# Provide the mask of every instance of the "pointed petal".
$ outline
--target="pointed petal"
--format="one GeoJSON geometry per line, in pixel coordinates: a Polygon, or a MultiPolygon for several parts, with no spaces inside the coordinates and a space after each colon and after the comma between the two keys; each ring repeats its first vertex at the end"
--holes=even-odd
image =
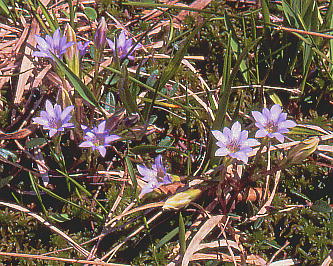
{"type": "Polygon", "coordinates": [[[272,120],[271,119],[271,113],[270,112],[267,108],[263,108],[262,113],[262,114],[266,121],[272,120]]]}
{"type": "Polygon", "coordinates": [[[121,46],[121,48],[125,48],[126,40],[126,34],[124,30],[122,30],[117,40],[117,48],[118,50],[121,46]]]}
{"type": "Polygon", "coordinates": [[[115,49],[115,45],[113,41],[107,38],[107,41],[109,46],[112,51],[116,50],[115,49]]]}
{"type": "Polygon", "coordinates": [[[50,129],[49,134],[50,137],[52,137],[59,131],[56,129],[52,129],[54,128],[50,129]]]}
{"type": "MultiPolygon", "coordinates": [[[[70,105],[72,106],[69,106],[65,108],[64,109],[60,116],[60,117],[63,122],[74,108],[74,106],[70,105]]],[[[71,115],[70,116],[71,118],[71,115]]]]}
{"type": "Polygon", "coordinates": [[[46,41],[45,40],[45,39],[38,35],[35,35],[35,39],[38,45],[39,47],[40,45],[40,49],[47,50],[50,48],[50,47],[46,41]]]}
{"type": "Polygon", "coordinates": [[[272,137],[275,137],[279,142],[283,143],[284,141],[284,136],[281,134],[276,132],[276,133],[271,134],[274,136],[272,137]]]}
{"type": "Polygon", "coordinates": [[[231,131],[233,141],[234,140],[238,140],[240,139],[241,131],[241,125],[237,120],[232,126],[231,131]]]}
{"type": "Polygon", "coordinates": [[[221,131],[217,130],[213,130],[212,133],[213,135],[217,140],[223,142],[221,143],[226,143],[227,139],[223,133],[221,131]]]}
{"type": "Polygon", "coordinates": [[[247,140],[243,142],[241,146],[247,146],[251,147],[260,145],[260,142],[255,139],[251,138],[247,139],[247,140]]]}
{"type": "Polygon", "coordinates": [[[141,191],[140,196],[142,196],[153,191],[154,189],[153,185],[148,183],[147,185],[143,187],[141,191]]]}
{"type": "Polygon", "coordinates": [[[48,100],[47,99],[45,105],[46,111],[50,117],[55,118],[55,114],[54,109],[52,103],[48,100]]]}
{"type": "Polygon", "coordinates": [[[259,127],[257,124],[258,123],[260,126],[264,126],[265,122],[266,124],[266,120],[265,117],[262,115],[263,114],[257,111],[252,111],[252,115],[254,118],[257,123],[256,123],[256,126],[259,127]]]}
{"type": "Polygon", "coordinates": [[[279,117],[282,112],[282,109],[280,105],[276,104],[272,106],[270,111],[271,115],[271,120],[276,122],[277,120],[278,122],[279,117]]]}
{"type": "Polygon", "coordinates": [[[151,169],[150,169],[145,166],[141,165],[137,165],[137,168],[140,174],[143,178],[144,180],[148,182],[154,179],[156,179],[156,172],[151,169]]]}
{"type": "Polygon", "coordinates": [[[105,157],[106,153],[106,148],[103,146],[98,146],[97,148],[102,157],[105,157]]]}
{"type": "Polygon", "coordinates": [[[258,138],[262,138],[267,136],[268,134],[267,130],[263,129],[260,129],[256,132],[255,137],[258,138]]]}
{"type": "Polygon", "coordinates": [[[290,120],[285,120],[287,121],[284,121],[278,124],[279,128],[291,128],[296,126],[297,125],[294,121],[290,120]]]}
{"type": "Polygon", "coordinates": [[[121,137],[117,135],[112,135],[105,137],[105,143],[108,144],[112,142],[120,139],[121,137]]]}
{"type": "Polygon", "coordinates": [[[244,162],[246,165],[248,162],[248,156],[243,152],[237,152],[233,154],[233,157],[239,160],[244,162]]]}
{"type": "Polygon", "coordinates": [[[82,142],[79,146],[80,147],[86,148],[91,147],[95,146],[94,145],[91,141],[86,141],[82,142]]]}
{"type": "Polygon", "coordinates": [[[229,150],[228,149],[224,147],[225,148],[220,148],[216,150],[215,155],[216,156],[225,156],[229,154],[229,150]]]}

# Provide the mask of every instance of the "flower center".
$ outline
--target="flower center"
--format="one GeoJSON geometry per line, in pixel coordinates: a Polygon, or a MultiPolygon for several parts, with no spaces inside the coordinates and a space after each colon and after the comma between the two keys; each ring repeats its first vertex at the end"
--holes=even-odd
{"type": "Polygon", "coordinates": [[[230,141],[226,146],[230,152],[231,153],[237,152],[239,149],[239,144],[237,140],[230,140],[230,141]]]}
{"type": "Polygon", "coordinates": [[[61,128],[62,124],[60,119],[52,118],[50,118],[48,122],[49,122],[49,127],[56,129],[57,129],[61,128]]]}
{"type": "Polygon", "coordinates": [[[92,141],[95,146],[104,146],[105,137],[104,134],[100,133],[95,133],[93,138],[92,141]]]}
{"type": "Polygon", "coordinates": [[[120,58],[125,55],[125,52],[123,48],[122,47],[118,47],[118,57],[120,58]]]}
{"type": "Polygon", "coordinates": [[[273,121],[268,121],[265,126],[265,128],[269,133],[273,133],[278,131],[278,127],[277,123],[276,123],[273,121]]]}

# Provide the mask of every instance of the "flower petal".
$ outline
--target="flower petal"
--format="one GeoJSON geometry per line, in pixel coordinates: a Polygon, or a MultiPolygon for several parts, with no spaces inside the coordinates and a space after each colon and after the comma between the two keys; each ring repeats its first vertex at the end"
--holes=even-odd
{"type": "Polygon", "coordinates": [[[216,150],[215,155],[216,156],[225,156],[229,154],[230,152],[225,146],[224,148],[220,148],[216,150]]]}
{"type": "Polygon", "coordinates": [[[106,153],[106,149],[105,146],[97,146],[97,150],[98,150],[102,157],[105,157],[106,153]]]}
{"type": "Polygon", "coordinates": [[[297,126],[297,125],[294,121],[290,120],[286,120],[286,121],[281,122],[278,124],[279,128],[291,128],[297,126]]]}
{"type": "Polygon", "coordinates": [[[227,139],[223,133],[221,131],[217,130],[213,130],[212,133],[215,138],[219,141],[223,142],[224,144],[227,140],[227,139]]]}
{"type": "Polygon", "coordinates": [[[266,122],[267,121],[263,115],[258,111],[252,111],[252,115],[257,123],[256,124],[256,125],[257,127],[264,126],[264,125],[266,122]],[[258,122],[259,125],[257,125],[258,122]]]}
{"type": "Polygon", "coordinates": [[[268,131],[265,129],[260,129],[256,132],[255,137],[258,138],[262,138],[267,136],[268,135],[268,131]]]}

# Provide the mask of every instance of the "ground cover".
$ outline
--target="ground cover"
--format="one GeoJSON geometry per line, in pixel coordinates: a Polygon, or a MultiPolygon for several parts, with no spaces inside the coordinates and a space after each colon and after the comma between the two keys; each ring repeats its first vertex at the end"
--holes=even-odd
{"type": "Polygon", "coordinates": [[[333,174],[332,169],[333,61],[333,3],[329,1],[301,0],[263,1],[110,1],[80,0],[76,1],[28,0],[24,1],[0,0],[0,235],[0,261],[5,264],[70,265],[88,264],[103,265],[217,265],[330,265],[333,259],[332,218],[333,174]]]}

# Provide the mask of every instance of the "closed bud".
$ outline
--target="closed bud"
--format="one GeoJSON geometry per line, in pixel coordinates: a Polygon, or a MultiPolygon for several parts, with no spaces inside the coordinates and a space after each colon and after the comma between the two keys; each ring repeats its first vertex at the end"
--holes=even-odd
{"type": "Polygon", "coordinates": [[[94,38],[94,43],[96,47],[96,48],[101,50],[104,48],[106,41],[106,35],[107,25],[104,17],[102,17],[97,28],[94,38]]]}
{"type": "Polygon", "coordinates": [[[72,27],[68,24],[66,24],[64,34],[68,42],[72,42],[74,43],[72,46],[68,47],[64,55],[69,68],[78,76],[79,76],[79,68],[80,70],[79,61],[79,50],[77,46],[77,42],[76,35],[72,27]]]}
{"type": "Polygon", "coordinates": [[[319,138],[317,137],[311,137],[311,138],[304,140],[294,147],[289,151],[287,156],[282,161],[282,165],[295,164],[300,163],[309,156],[316,151],[317,147],[319,143],[319,138]]]}
{"type": "Polygon", "coordinates": [[[181,192],[174,195],[167,199],[162,208],[165,210],[178,210],[184,207],[185,207],[200,196],[202,192],[202,190],[198,189],[188,189],[187,191],[181,192]]]}

